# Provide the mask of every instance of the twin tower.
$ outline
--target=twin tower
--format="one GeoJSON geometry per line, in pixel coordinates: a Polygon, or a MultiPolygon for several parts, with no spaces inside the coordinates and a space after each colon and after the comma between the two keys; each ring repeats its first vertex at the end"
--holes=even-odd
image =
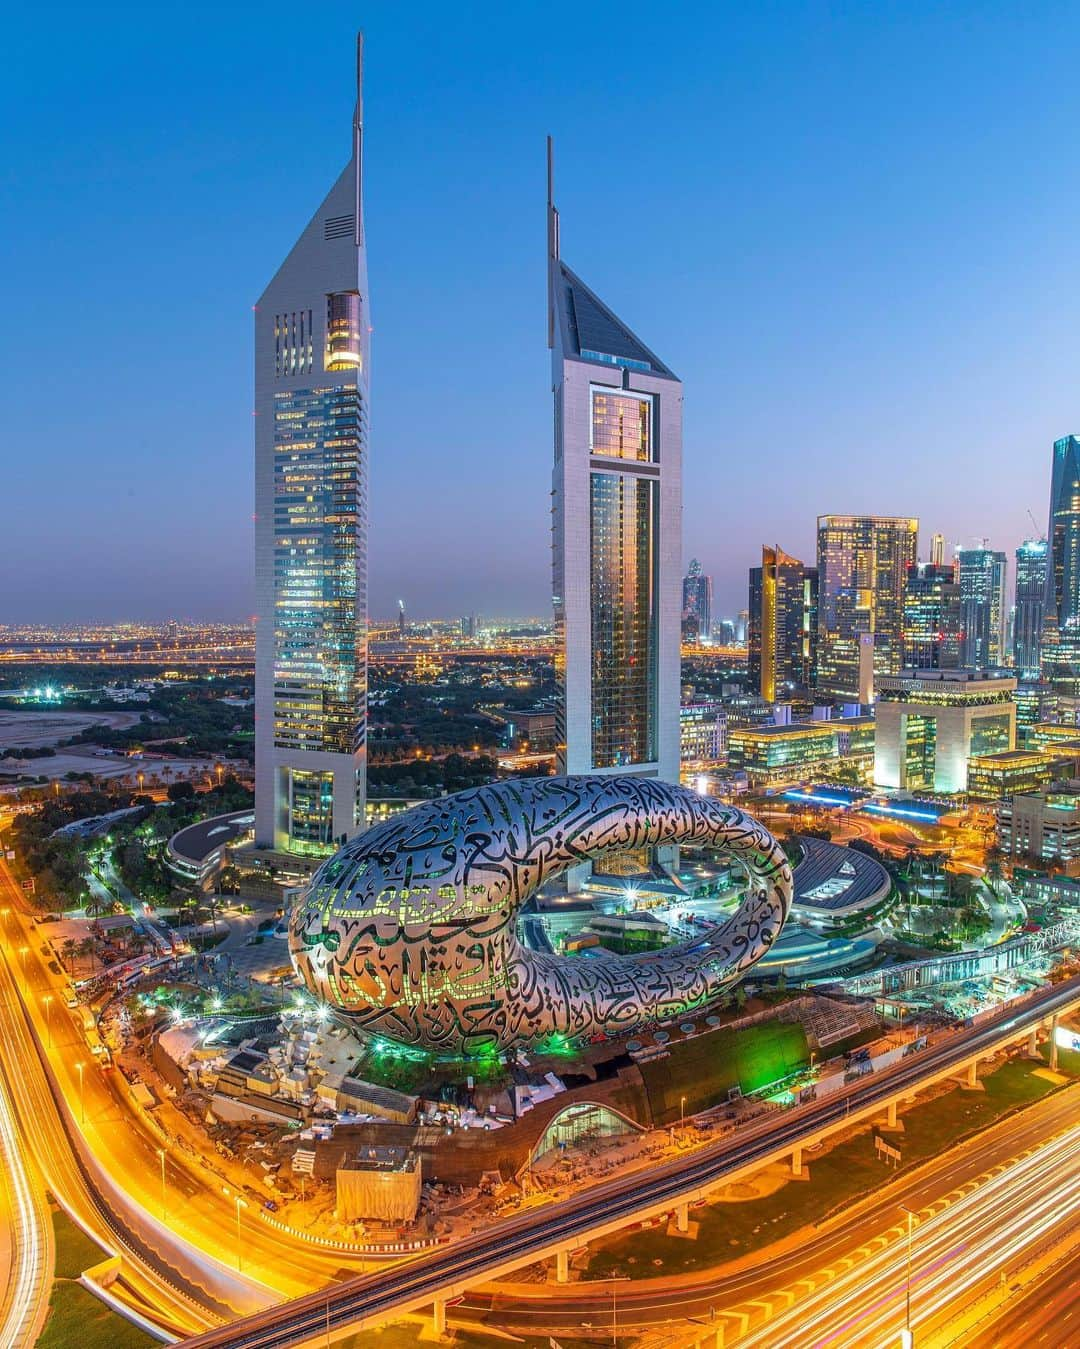
{"type": "MultiPolygon", "coordinates": [[[[358,43],[351,159],[255,306],[256,571],[256,844],[289,858],[320,860],[365,827],[366,764],[367,530],[370,305],[363,220],[362,37],[358,43]]],[[[682,384],[678,379],[561,260],[558,215],[552,201],[551,146],[548,142],[549,340],[555,408],[552,508],[553,588],[560,688],[560,772],[635,775],[679,782],[682,384]]]]}

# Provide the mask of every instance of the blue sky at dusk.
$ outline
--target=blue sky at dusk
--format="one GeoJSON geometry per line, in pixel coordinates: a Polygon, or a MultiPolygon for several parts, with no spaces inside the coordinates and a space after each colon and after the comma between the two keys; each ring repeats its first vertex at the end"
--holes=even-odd
{"type": "Polygon", "coordinates": [[[931,532],[1010,549],[1046,518],[1051,440],[1079,428],[1075,307],[1080,273],[1077,78],[1080,6],[1064,4],[638,4],[458,4],[55,6],[6,12],[3,113],[4,387],[0,622],[138,617],[242,618],[252,611],[251,307],[349,155],[353,31],[366,29],[366,210],[374,331],[370,561],[372,614],[388,616],[401,595],[414,615],[549,613],[550,376],[545,339],[544,135],[553,133],[564,258],[685,381],[684,549],[714,574],[720,611],[745,604],[746,572],[766,541],[810,559],[815,514],[834,510],[919,515],[924,556],[931,532]]]}

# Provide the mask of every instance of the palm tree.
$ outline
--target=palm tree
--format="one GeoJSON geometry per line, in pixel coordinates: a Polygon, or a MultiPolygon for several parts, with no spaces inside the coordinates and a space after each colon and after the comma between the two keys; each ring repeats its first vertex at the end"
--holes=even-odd
{"type": "Polygon", "coordinates": [[[76,949],[79,955],[84,957],[93,955],[95,948],[95,940],[91,937],[86,937],[77,943],[76,949]]]}
{"type": "Polygon", "coordinates": [[[73,962],[77,947],[75,940],[71,938],[66,938],[61,945],[61,955],[70,973],[74,972],[73,962]]]}

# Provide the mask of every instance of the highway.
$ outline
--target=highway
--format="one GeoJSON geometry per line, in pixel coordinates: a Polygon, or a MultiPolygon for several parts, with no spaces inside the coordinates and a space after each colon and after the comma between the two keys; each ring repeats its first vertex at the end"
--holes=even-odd
{"type": "MultiPolygon", "coordinates": [[[[834,1217],[741,1259],[689,1274],[641,1278],[620,1285],[617,1296],[617,1324],[625,1333],[655,1330],[677,1319],[723,1323],[726,1343],[733,1344],[744,1327],[760,1324],[764,1316],[789,1305],[788,1289],[797,1288],[802,1298],[810,1286],[834,1279],[838,1270],[895,1237],[901,1204],[929,1215],[1026,1153],[1041,1147],[1076,1125],[1080,1090],[1080,1083],[1028,1106],[1019,1117],[1007,1118],[924,1164],[884,1181],[879,1189],[834,1217]]],[[[612,1326],[612,1281],[584,1279],[568,1285],[501,1282],[467,1294],[454,1313],[455,1319],[524,1334],[570,1334],[585,1321],[600,1329],[612,1326]]]]}
{"type": "Polygon", "coordinates": [[[1080,1000],[1080,977],[1042,991],[1021,1005],[1014,1004],[968,1031],[960,1032],[868,1079],[864,1078],[832,1096],[793,1108],[704,1149],[642,1173],[594,1187],[573,1198],[498,1223],[485,1232],[424,1255],[381,1276],[363,1276],[192,1339],[191,1346],[283,1346],[299,1343],[319,1333],[378,1325],[431,1302],[453,1296],[562,1249],[571,1249],[620,1226],[704,1196],[709,1190],[769,1161],[827,1129],[879,1109],[897,1096],[915,1092],[928,1081],[951,1074],[980,1052],[988,1054],[1011,1038],[1080,1000]]]}
{"type": "Polygon", "coordinates": [[[318,1287],[339,1274],[345,1255],[291,1237],[258,1219],[256,1197],[244,1198],[238,1231],[234,1190],[224,1194],[214,1175],[176,1149],[161,1157],[162,1141],[127,1097],[119,1074],[102,1070],[40,957],[41,939],[38,929],[26,924],[19,893],[5,861],[0,857],[0,885],[11,908],[1,920],[5,950],[0,962],[0,1031],[5,1047],[4,1064],[17,1118],[34,1121],[34,1130],[26,1141],[51,1191],[105,1250],[125,1256],[125,1271],[139,1287],[138,1299],[164,1327],[185,1334],[318,1287]],[[116,1188],[134,1199],[123,1211],[84,1166],[78,1147],[93,1153],[116,1188]]]}
{"type": "Polygon", "coordinates": [[[0,1064],[0,1184],[7,1234],[5,1245],[6,1268],[0,1268],[0,1345],[33,1344],[44,1324],[53,1274],[54,1248],[51,1220],[45,1191],[26,1138],[24,1121],[20,1121],[4,1063],[0,1064]]]}
{"type": "MultiPolygon", "coordinates": [[[[1049,1243],[1068,1237],[1074,1228],[1076,1204],[1080,1201],[1080,1127],[1075,1127],[951,1200],[917,1212],[911,1222],[910,1323],[919,1346],[967,1344],[970,1327],[968,1307],[1012,1277],[1016,1267],[1049,1243]]],[[[784,1306],[753,1331],[729,1337],[729,1342],[766,1349],[845,1349],[849,1346],[897,1344],[907,1316],[908,1268],[908,1217],[899,1212],[896,1223],[855,1257],[848,1257],[832,1274],[776,1290],[776,1301],[784,1306]]]]}
{"type": "Polygon", "coordinates": [[[1040,1349],[1064,1349],[1068,1346],[1075,1346],[1080,1338],[1080,1255],[1073,1240],[1071,1254],[1064,1254],[1051,1264],[1044,1277],[1035,1279],[1024,1289],[1011,1293],[1017,1282],[1009,1277],[1006,1287],[1006,1300],[996,1315],[984,1323],[972,1325],[962,1343],[962,1349],[1000,1349],[1004,1345],[1036,1346],[1040,1349]]]}

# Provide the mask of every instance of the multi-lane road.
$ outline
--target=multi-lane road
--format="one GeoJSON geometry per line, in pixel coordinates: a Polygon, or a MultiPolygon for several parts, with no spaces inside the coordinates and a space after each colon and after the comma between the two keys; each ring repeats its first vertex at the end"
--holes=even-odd
{"type": "MultiPolygon", "coordinates": [[[[161,1326],[185,1334],[318,1287],[339,1274],[344,1255],[297,1239],[260,1220],[255,1196],[245,1196],[237,1225],[234,1186],[226,1193],[199,1161],[167,1146],[128,1098],[119,1074],[103,1071],[40,956],[41,938],[20,910],[20,895],[6,862],[0,857],[0,901],[7,912],[0,916],[0,1038],[4,1045],[4,1079],[15,1118],[24,1122],[17,1155],[34,1164],[50,1189],[107,1253],[122,1254],[126,1278],[140,1285],[140,1298],[161,1326]]],[[[44,1251],[49,1229],[39,1213],[28,1241],[44,1251]]]]}
{"type": "Polygon", "coordinates": [[[523,1334],[568,1334],[585,1322],[600,1330],[611,1328],[613,1308],[622,1333],[655,1331],[675,1320],[723,1326],[725,1343],[734,1344],[740,1335],[768,1323],[775,1312],[788,1310],[795,1298],[801,1303],[813,1289],[830,1285],[840,1274],[890,1242],[904,1241],[903,1205],[927,1219],[995,1177],[1022,1157],[1075,1129],[1080,1102],[1080,1084],[1029,1106],[1019,1117],[1005,1119],[912,1171],[884,1181],[879,1189],[833,1218],[757,1254],[717,1268],[676,1275],[634,1279],[614,1289],[610,1281],[587,1279],[557,1288],[537,1283],[501,1283],[467,1294],[453,1314],[457,1319],[523,1334]]]}
{"type": "Polygon", "coordinates": [[[506,1220],[485,1231],[378,1276],[362,1277],[207,1333],[191,1343],[206,1346],[264,1347],[294,1345],[318,1333],[382,1324],[427,1303],[443,1300],[556,1252],[572,1249],[617,1227],[697,1199],[740,1174],[778,1158],[806,1140],[918,1090],[924,1084],[959,1069],[979,1053],[986,1055],[1049,1017],[1075,1005],[1080,998],[1080,978],[1038,993],[1021,1006],[1013,1005],[968,1031],[960,1032],[881,1073],[826,1098],[793,1109],[713,1145],[643,1173],[635,1173],[595,1187],[561,1203],[506,1220]]]}

